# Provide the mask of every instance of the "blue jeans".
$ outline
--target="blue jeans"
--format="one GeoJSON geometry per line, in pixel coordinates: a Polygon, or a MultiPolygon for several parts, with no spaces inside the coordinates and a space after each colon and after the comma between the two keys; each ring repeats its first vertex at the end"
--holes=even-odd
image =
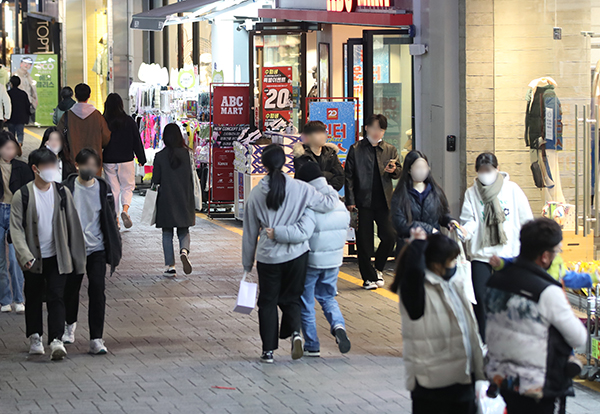
{"type": "Polygon", "coordinates": [[[9,131],[14,134],[20,144],[23,144],[24,140],[24,124],[13,124],[9,123],[8,125],[7,123],[8,129],[9,131]]]}
{"type": "Polygon", "coordinates": [[[6,247],[6,241],[7,235],[10,225],[10,204],[0,203],[0,304],[4,306],[13,303],[24,303],[23,293],[24,279],[23,273],[17,261],[13,244],[8,244],[8,250],[6,247]],[[12,285],[12,293],[11,290],[11,283],[12,285]]]}
{"type": "Polygon", "coordinates": [[[335,296],[337,289],[337,283],[339,268],[322,269],[318,269],[308,266],[307,271],[304,292],[302,296],[302,308],[301,312],[302,320],[302,328],[305,341],[305,349],[309,351],[320,351],[320,345],[317,332],[315,313],[315,298],[319,302],[331,328],[331,333],[334,334],[336,328],[341,328],[345,329],[345,322],[335,296]]]}

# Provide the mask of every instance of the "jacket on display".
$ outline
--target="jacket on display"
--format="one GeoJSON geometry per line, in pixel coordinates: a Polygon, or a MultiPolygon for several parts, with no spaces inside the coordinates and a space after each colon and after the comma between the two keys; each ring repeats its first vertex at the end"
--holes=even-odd
{"type": "MultiPolygon", "coordinates": [[[[59,272],[63,276],[72,273],[84,275],[87,257],[84,236],[71,192],[60,184],[54,182],[50,191],[54,191],[54,211],[52,224],[59,272]],[[59,191],[60,185],[63,191],[59,191]]],[[[39,242],[38,232],[36,202],[34,192],[34,183],[30,182],[15,193],[13,197],[10,220],[10,233],[19,265],[23,268],[30,260],[37,259],[28,272],[39,274],[43,272],[43,262],[39,242]],[[23,193],[23,188],[27,188],[28,201],[24,212],[23,193]]]]}
{"type": "Polygon", "coordinates": [[[506,244],[486,247],[482,247],[482,243],[485,229],[484,209],[485,207],[476,185],[467,189],[460,218],[461,224],[467,232],[468,255],[470,259],[488,263],[492,256],[496,255],[500,257],[516,257],[520,252],[520,230],[523,224],[533,219],[533,215],[527,197],[519,186],[510,180],[509,174],[500,172],[504,177],[503,186],[498,196],[500,203],[504,210],[506,218],[503,227],[508,240],[506,244]]]}
{"type": "Polygon", "coordinates": [[[11,88],[8,92],[11,101],[12,109],[11,117],[9,118],[8,123],[14,124],[14,125],[27,124],[29,123],[30,113],[30,109],[31,105],[27,94],[22,90],[18,88],[11,88]]]}
{"type": "MultiPolygon", "coordinates": [[[[100,187],[100,202],[101,206],[100,217],[101,230],[104,237],[104,250],[107,264],[111,267],[111,275],[119,264],[122,256],[122,241],[120,232],[118,227],[115,209],[115,199],[111,188],[107,181],[99,177],[96,177],[100,187]]],[[[78,174],[71,174],[63,184],[73,193],[78,174]]]]}
{"type": "Polygon", "coordinates": [[[103,158],[103,163],[122,163],[129,162],[134,160],[134,153],[137,158],[140,165],[146,164],[146,157],[144,148],[136,122],[130,116],[124,116],[120,121],[117,128],[112,131],[110,141],[104,149],[103,158]]]}
{"type": "Polygon", "coordinates": [[[67,99],[62,100],[55,109],[53,115],[53,124],[57,126],[65,112],[71,109],[76,103],[76,101],[71,98],[67,98],[67,99]]]}
{"type": "Polygon", "coordinates": [[[454,278],[447,280],[430,271],[425,265],[424,254],[427,244],[425,240],[416,240],[409,244],[404,254],[399,294],[403,336],[403,354],[405,363],[406,386],[412,392],[419,386],[428,389],[437,389],[459,384],[468,385],[473,384],[473,379],[478,380],[484,379],[484,368],[482,344],[472,306],[465,294],[461,281],[454,278]]]}
{"type": "MultiPolygon", "coordinates": [[[[347,239],[350,217],[348,210],[342,202],[338,201],[335,208],[331,211],[326,213],[318,213],[308,209],[305,214],[299,222],[290,226],[274,226],[275,240],[281,243],[299,243],[309,240],[310,251],[308,258],[308,266],[318,269],[330,269],[340,267],[343,261],[344,249],[347,239]]],[[[309,182],[318,191],[324,194],[329,192],[327,181],[323,176],[309,182]]]]}
{"type": "Polygon", "coordinates": [[[103,149],[109,143],[111,134],[107,124],[103,116],[93,105],[79,102],[73,105],[71,109],[62,116],[57,127],[60,132],[64,131],[66,125],[67,129],[66,137],[72,156],[76,157],[79,152],[84,148],[93,148],[102,156],[103,149]]]}
{"type": "Polygon", "coordinates": [[[439,208],[440,199],[436,200],[432,195],[432,187],[429,183],[423,193],[419,193],[414,189],[408,190],[411,207],[412,222],[409,222],[405,206],[400,206],[400,195],[397,188],[392,198],[392,208],[391,206],[392,221],[399,238],[405,239],[410,237],[410,229],[420,227],[424,229],[429,234],[433,233],[434,228],[439,231],[441,227],[447,227],[452,219],[449,214],[450,212],[448,205],[444,215],[440,217],[439,208]]]}
{"type": "MultiPolygon", "coordinates": [[[[25,163],[19,160],[13,159],[11,162],[12,167],[11,174],[9,182],[9,189],[12,194],[14,194],[22,187],[28,183],[34,180],[34,174],[31,168],[25,163]]],[[[0,168],[0,200],[3,200],[5,191],[2,179],[2,172],[0,168]]]]}
{"type": "Polygon", "coordinates": [[[396,147],[382,140],[376,147],[376,159],[374,159],[374,153],[370,147],[371,143],[365,138],[354,144],[350,147],[345,164],[345,201],[346,205],[355,205],[359,208],[370,208],[372,200],[372,191],[374,167],[376,161],[379,168],[386,201],[390,208],[393,190],[392,180],[400,178],[401,172],[401,165],[399,156],[396,147]],[[384,171],[388,161],[394,159],[396,160],[396,168],[395,172],[391,174],[384,171]]]}
{"type": "Polygon", "coordinates": [[[555,82],[550,78],[542,78],[534,80],[529,84],[530,88],[527,95],[527,103],[525,123],[525,141],[527,146],[537,150],[540,146],[545,143],[545,149],[552,150],[563,150],[562,127],[562,110],[560,101],[555,92],[555,82]]]}
{"type": "Polygon", "coordinates": [[[284,263],[298,258],[309,250],[309,243],[307,239],[299,243],[280,243],[267,237],[266,229],[293,225],[299,221],[307,209],[311,209],[317,212],[326,213],[332,210],[338,205],[339,195],[331,186],[327,186],[322,193],[316,190],[313,186],[285,175],[286,182],[285,193],[285,198],[278,210],[272,210],[267,207],[266,200],[269,189],[269,182],[270,178],[267,174],[252,190],[246,202],[244,214],[242,256],[244,269],[248,272],[252,270],[255,258],[259,263],[274,264],[284,263]]]}
{"type": "Polygon", "coordinates": [[[488,347],[486,374],[490,381],[496,382],[504,389],[537,399],[562,397],[573,394],[572,381],[566,374],[567,363],[573,348],[583,347],[587,341],[587,330],[573,312],[559,282],[555,280],[543,269],[531,261],[517,259],[513,265],[494,274],[489,281],[486,301],[487,315],[486,336],[488,347]]]}
{"type": "Polygon", "coordinates": [[[0,84],[0,122],[2,122],[6,119],[10,119],[12,110],[12,106],[10,97],[4,85],[0,84]]]}
{"type": "Polygon", "coordinates": [[[174,155],[180,160],[180,164],[178,168],[172,168],[170,164],[167,147],[155,154],[152,183],[160,186],[158,190],[158,196],[156,206],[156,227],[169,229],[176,228],[186,228],[194,226],[196,222],[193,178],[189,152],[187,148],[178,148],[174,149],[174,155]]]}
{"type": "Polygon", "coordinates": [[[344,185],[344,170],[338,156],[339,148],[335,145],[331,143],[327,143],[321,150],[321,155],[317,158],[308,145],[300,143],[296,143],[293,148],[294,162],[294,168],[297,173],[302,166],[308,162],[317,162],[328,184],[338,191],[342,189],[344,185]]]}

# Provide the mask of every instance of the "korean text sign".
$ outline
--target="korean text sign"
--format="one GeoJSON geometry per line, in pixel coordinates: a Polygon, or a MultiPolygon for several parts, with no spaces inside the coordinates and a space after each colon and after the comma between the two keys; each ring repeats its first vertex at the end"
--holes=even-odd
{"type": "Polygon", "coordinates": [[[293,97],[292,78],[292,66],[286,66],[284,67],[264,67],[262,73],[262,82],[263,88],[262,97],[263,119],[265,131],[275,131],[279,132],[285,130],[292,122],[293,97]]]}
{"type": "Polygon", "coordinates": [[[310,121],[322,121],[327,127],[328,131],[328,142],[335,144],[339,148],[338,156],[343,165],[344,164],[350,147],[356,140],[355,104],[354,100],[349,102],[311,102],[309,105],[310,121]]]}

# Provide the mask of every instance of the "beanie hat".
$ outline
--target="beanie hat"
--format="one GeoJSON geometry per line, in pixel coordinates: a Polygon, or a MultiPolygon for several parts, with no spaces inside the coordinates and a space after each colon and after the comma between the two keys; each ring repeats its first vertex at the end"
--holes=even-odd
{"type": "Polygon", "coordinates": [[[309,162],[302,166],[299,170],[294,177],[305,182],[309,182],[317,178],[323,177],[323,175],[318,164],[314,162],[309,162]]]}

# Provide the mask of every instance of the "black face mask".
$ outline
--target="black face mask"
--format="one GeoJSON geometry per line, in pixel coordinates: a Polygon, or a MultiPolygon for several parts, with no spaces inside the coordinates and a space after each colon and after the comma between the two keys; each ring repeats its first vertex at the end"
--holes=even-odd
{"type": "Polygon", "coordinates": [[[449,280],[456,274],[457,270],[457,266],[455,266],[451,268],[446,268],[445,275],[444,273],[444,278],[445,280],[449,280]]]}
{"type": "Polygon", "coordinates": [[[89,181],[93,179],[95,175],[95,174],[92,170],[88,169],[80,169],[79,172],[80,178],[84,181],[89,181]]]}

